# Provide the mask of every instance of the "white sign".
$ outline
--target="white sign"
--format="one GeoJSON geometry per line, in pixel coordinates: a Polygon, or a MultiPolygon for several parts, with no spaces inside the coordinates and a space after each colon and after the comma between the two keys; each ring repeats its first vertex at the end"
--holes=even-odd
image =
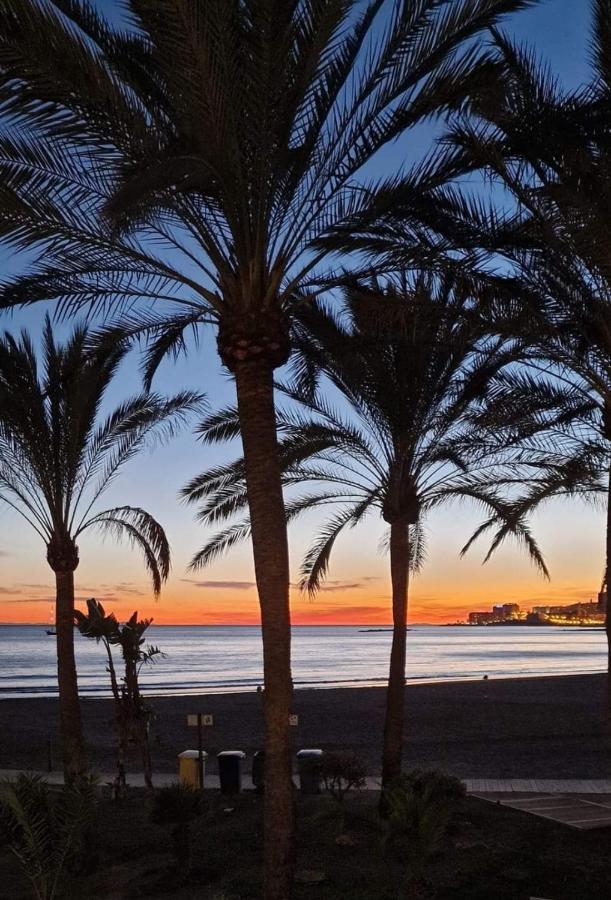
{"type": "MultiPolygon", "coordinates": [[[[198,727],[198,714],[189,714],[187,717],[187,723],[188,727],[198,727]]],[[[213,715],[209,714],[205,714],[201,716],[202,724],[204,726],[213,726],[213,715]]]]}
{"type": "Polygon", "coordinates": [[[290,714],[289,717],[289,725],[292,726],[298,726],[298,715],[296,714],[290,714]]]}

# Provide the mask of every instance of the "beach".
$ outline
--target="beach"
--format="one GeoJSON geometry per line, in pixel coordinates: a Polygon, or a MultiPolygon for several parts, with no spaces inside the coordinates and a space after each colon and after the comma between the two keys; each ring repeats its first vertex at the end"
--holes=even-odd
{"type": "MultiPolygon", "coordinates": [[[[462,778],[611,778],[611,736],[605,724],[605,675],[576,675],[572,676],[501,679],[407,685],[404,767],[442,768],[462,778]]],[[[197,748],[197,729],[187,727],[187,715],[199,712],[213,715],[213,727],[204,727],[204,749],[209,753],[208,769],[216,771],[215,754],[224,749],[242,749],[250,755],[263,746],[262,695],[252,691],[245,693],[178,696],[149,698],[155,712],[152,739],[153,763],[157,772],[176,772],[179,751],[197,748]]],[[[385,690],[379,687],[295,691],[293,708],[299,723],[293,730],[295,750],[314,746],[327,750],[352,750],[364,761],[371,775],[379,773],[385,690]]],[[[57,722],[57,700],[52,698],[0,700],[0,768],[47,769],[48,743],[51,739],[54,769],[61,768],[61,750],[57,722]]],[[[105,699],[83,699],[82,704],[85,737],[92,766],[100,772],[113,772],[115,740],[112,703],[105,699]]],[[[140,770],[136,753],[130,757],[128,771],[140,770]]]]}

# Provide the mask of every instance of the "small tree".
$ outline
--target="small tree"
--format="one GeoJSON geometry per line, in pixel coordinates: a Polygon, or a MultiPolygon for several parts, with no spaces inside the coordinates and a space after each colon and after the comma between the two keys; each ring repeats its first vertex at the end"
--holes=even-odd
{"type": "Polygon", "coordinates": [[[136,611],[125,624],[120,624],[112,613],[107,615],[102,604],[91,598],[87,602],[88,612],[75,611],[76,624],[81,634],[104,645],[107,656],[107,670],[110,676],[118,734],[118,771],[115,783],[116,795],[122,793],[126,787],[125,766],[125,756],[130,742],[136,743],[141,750],[145,786],[152,791],[152,767],[148,737],[152,710],[140,693],[139,674],[143,665],[154,663],[157,657],[165,656],[158,647],[145,644],[143,635],[154,620],[150,619],[139,620],[136,611]],[[124,667],[124,674],[120,681],[117,677],[112,646],[120,646],[124,667]]]}
{"type": "Polygon", "coordinates": [[[351,843],[350,838],[344,834],[346,821],[346,817],[344,801],[346,794],[353,790],[361,791],[366,786],[366,768],[362,761],[353,752],[330,752],[323,755],[321,766],[321,775],[325,789],[335,802],[335,812],[337,819],[338,834],[336,841],[340,843],[351,843]]]}
{"type": "Polygon", "coordinates": [[[325,788],[334,799],[342,804],[346,794],[351,790],[360,790],[364,788],[366,783],[366,770],[361,760],[352,753],[348,752],[324,753],[321,769],[321,774],[325,788]]]}

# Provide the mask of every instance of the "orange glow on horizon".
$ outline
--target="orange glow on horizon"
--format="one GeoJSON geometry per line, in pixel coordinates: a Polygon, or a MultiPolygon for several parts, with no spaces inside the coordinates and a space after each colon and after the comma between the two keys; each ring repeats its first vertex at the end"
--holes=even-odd
{"type": "MultiPolygon", "coordinates": [[[[214,582],[206,591],[170,584],[157,602],[147,590],[126,589],[126,593],[109,594],[107,590],[89,591],[77,590],[77,606],[83,609],[88,596],[95,596],[122,621],[136,609],[142,617],[152,617],[158,625],[258,625],[260,620],[256,591],[252,585],[231,589],[223,582],[223,590],[214,590],[214,582]]],[[[526,585],[509,587],[501,585],[495,590],[481,588],[452,594],[448,591],[439,591],[437,596],[422,596],[422,592],[415,588],[409,604],[409,621],[442,624],[465,621],[469,612],[475,610],[487,610],[495,603],[518,602],[524,609],[536,605],[572,603],[596,597],[596,591],[590,584],[546,585],[535,581],[526,585]]],[[[350,587],[331,587],[310,599],[295,588],[290,592],[293,625],[392,625],[390,591],[382,584],[373,591],[350,587]]],[[[4,588],[0,596],[0,622],[7,624],[50,623],[54,596],[48,586],[38,586],[38,590],[32,590],[33,596],[24,599],[4,588]]]]}

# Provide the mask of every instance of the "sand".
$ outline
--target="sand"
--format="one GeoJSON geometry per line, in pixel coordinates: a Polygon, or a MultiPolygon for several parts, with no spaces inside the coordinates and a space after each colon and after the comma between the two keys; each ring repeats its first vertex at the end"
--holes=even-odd
{"type": "MultiPolygon", "coordinates": [[[[601,674],[558,677],[439,683],[406,687],[405,767],[440,767],[463,778],[611,778],[611,736],[605,722],[605,678],[601,674]]],[[[187,714],[200,712],[214,715],[214,725],[204,731],[204,747],[211,756],[210,771],[216,771],[214,755],[223,749],[241,749],[250,754],[263,746],[262,697],[253,691],[247,694],[164,697],[152,699],[156,714],[152,744],[154,766],[158,772],[175,772],[177,752],[197,747],[196,729],[187,727],[187,714]]],[[[312,747],[327,749],[353,749],[364,761],[370,774],[378,774],[385,694],[383,688],[303,690],[295,693],[294,708],[300,724],[292,730],[295,748],[312,747]]],[[[53,745],[54,768],[60,768],[60,752],[56,700],[39,698],[0,700],[0,768],[46,769],[48,739],[53,745]]],[[[114,734],[111,701],[94,699],[82,701],[84,727],[90,761],[101,772],[111,772],[114,766],[114,734]]],[[[128,769],[139,771],[135,754],[128,769]]]]}

